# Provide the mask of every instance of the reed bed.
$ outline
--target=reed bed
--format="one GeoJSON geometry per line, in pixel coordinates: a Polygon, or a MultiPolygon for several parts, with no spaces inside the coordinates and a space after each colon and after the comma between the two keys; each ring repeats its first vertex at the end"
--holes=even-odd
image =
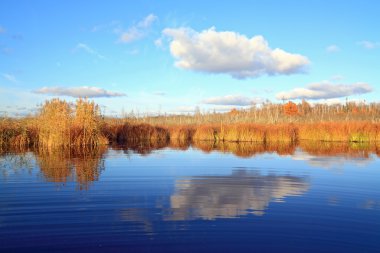
{"type": "Polygon", "coordinates": [[[258,124],[250,124],[246,123],[242,124],[220,125],[221,126],[213,125],[202,125],[197,127],[192,140],[222,141],[237,142],[256,142],[263,143],[286,142],[296,142],[298,137],[298,131],[297,127],[293,124],[268,125],[258,124]]]}
{"type": "Polygon", "coordinates": [[[299,135],[299,139],[303,140],[322,141],[333,142],[331,141],[346,142],[380,142],[380,123],[358,122],[325,122],[323,123],[300,124],[298,127],[299,135]]]}
{"type": "Polygon", "coordinates": [[[118,132],[111,134],[116,137],[117,143],[136,142],[141,141],[157,141],[157,142],[169,140],[170,136],[168,129],[162,127],[147,125],[149,124],[137,124],[135,125],[133,124],[126,123],[114,129],[118,132]]]}
{"type": "Polygon", "coordinates": [[[267,106],[259,110],[261,114],[266,107],[268,115],[282,115],[293,119],[291,123],[282,123],[276,120],[263,123],[258,123],[255,110],[250,123],[238,118],[244,113],[236,110],[223,116],[235,119],[224,122],[222,117],[218,118],[224,123],[205,123],[201,120],[204,115],[187,116],[194,120],[200,119],[192,124],[146,124],[135,118],[115,119],[105,119],[101,114],[98,106],[93,102],[83,99],[79,99],[74,103],[69,103],[63,100],[53,99],[44,103],[36,116],[22,119],[0,118],[0,149],[10,146],[36,146],[47,149],[57,148],[80,147],[84,148],[93,147],[110,143],[147,142],[170,142],[172,146],[180,147],[192,141],[233,142],[253,142],[269,144],[280,143],[295,143],[299,140],[309,140],[314,141],[363,143],[368,142],[380,142],[380,123],[375,120],[324,122],[317,121],[309,123],[302,121],[297,121],[297,117],[311,116],[314,109],[315,115],[334,112],[341,113],[349,112],[354,114],[361,113],[363,117],[380,113],[380,106],[359,107],[349,104],[345,107],[332,109],[328,107],[318,106],[310,108],[305,101],[300,105],[288,104],[284,107],[277,105],[267,106]],[[288,105],[292,107],[290,111],[288,105]]]}

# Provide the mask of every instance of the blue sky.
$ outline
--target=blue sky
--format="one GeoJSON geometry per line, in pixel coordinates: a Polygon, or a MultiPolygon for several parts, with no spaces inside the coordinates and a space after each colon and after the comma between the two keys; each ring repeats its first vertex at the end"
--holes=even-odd
{"type": "Polygon", "coordinates": [[[0,4],[0,111],[11,114],[24,114],[48,98],[59,97],[73,102],[77,96],[89,96],[102,106],[107,114],[118,114],[131,111],[142,113],[165,113],[192,112],[196,106],[205,111],[214,110],[222,111],[234,108],[245,108],[251,104],[265,101],[280,102],[284,99],[298,101],[305,97],[308,101],[333,103],[346,100],[374,102],[379,98],[380,34],[378,30],[380,6],[378,1],[188,1],[103,1],[32,1],[2,0],[0,4]]]}

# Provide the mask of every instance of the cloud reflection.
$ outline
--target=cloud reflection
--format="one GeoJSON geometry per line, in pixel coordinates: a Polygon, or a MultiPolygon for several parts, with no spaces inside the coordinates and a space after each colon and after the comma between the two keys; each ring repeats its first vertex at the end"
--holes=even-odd
{"type": "Polygon", "coordinates": [[[231,218],[246,215],[250,213],[257,215],[263,215],[270,202],[284,202],[285,197],[294,196],[300,196],[308,190],[309,186],[306,178],[287,175],[274,175],[276,174],[261,175],[259,172],[243,170],[234,170],[231,175],[225,176],[198,176],[177,180],[175,187],[175,192],[170,198],[171,213],[164,218],[167,220],[188,220],[200,218],[210,220],[218,218],[231,218]]]}

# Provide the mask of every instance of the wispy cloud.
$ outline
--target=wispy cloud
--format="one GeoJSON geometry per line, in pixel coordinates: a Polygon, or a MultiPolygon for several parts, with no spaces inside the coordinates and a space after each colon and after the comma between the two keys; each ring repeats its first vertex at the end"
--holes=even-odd
{"type": "Polygon", "coordinates": [[[6,29],[4,27],[0,26],[0,34],[7,32],[6,31],[6,29]]]}
{"type": "Polygon", "coordinates": [[[341,51],[341,50],[338,46],[333,44],[334,45],[330,45],[326,47],[326,51],[329,53],[335,53],[341,51]]]}
{"type": "Polygon", "coordinates": [[[95,87],[86,86],[82,86],[80,87],[43,87],[39,89],[34,91],[34,93],[58,96],[81,97],[95,98],[104,97],[115,97],[126,96],[126,94],[124,93],[109,91],[101,88],[95,87]]]}
{"type": "Polygon", "coordinates": [[[120,31],[122,26],[120,21],[114,20],[108,23],[102,24],[100,24],[96,25],[92,27],[91,31],[94,32],[98,32],[104,30],[110,30],[114,32],[116,32],[120,31]]]}
{"type": "Polygon", "coordinates": [[[361,41],[357,43],[359,45],[367,49],[374,49],[380,47],[380,42],[365,41],[361,41]]]}
{"type": "Polygon", "coordinates": [[[164,96],[167,94],[165,92],[161,91],[160,91],[153,92],[153,95],[160,96],[164,96]]]}
{"type": "Polygon", "coordinates": [[[292,54],[278,48],[272,50],[263,36],[255,36],[251,38],[232,31],[225,31],[219,32],[213,27],[208,29],[198,32],[190,28],[164,29],[162,34],[171,38],[170,49],[171,55],[177,59],[175,65],[179,68],[208,73],[221,73],[228,74],[235,78],[253,78],[261,76],[265,74],[270,75],[276,75],[283,74],[287,75],[306,71],[305,67],[309,64],[309,60],[304,56],[297,54],[292,54]]]}
{"type": "Polygon", "coordinates": [[[5,46],[6,47],[2,47],[0,50],[2,54],[9,55],[13,52],[13,48],[12,48],[5,46]]]}
{"type": "Polygon", "coordinates": [[[228,95],[224,96],[207,98],[203,100],[202,101],[203,104],[219,105],[223,105],[242,106],[248,106],[254,104],[262,103],[264,100],[261,98],[250,98],[245,96],[239,95],[228,95]]]}
{"type": "Polygon", "coordinates": [[[17,83],[17,80],[15,76],[11,74],[7,73],[1,73],[1,76],[8,81],[13,83],[17,83]]]}
{"type": "Polygon", "coordinates": [[[276,94],[276,99],[327,99],[343,97],[368,93],[373,91],[373,88],[369,84],[361,82],[356,83],[352,84],[334,84],[327,81],[322,82],[310,84],[305,87],[307,88],[296,88],[290,91],[284,91],[276,94]]]}
{"type": "Polygon", "coordinates": [[[125,31],[121,32],[120,39],[119,37],[120,42],[127,43],[129,43],[143,38],[148,34],[148,30],[157,19],[158,18],[154,14],[150,14],[136,24],[130,27],[125,31]]]}
{"type": "Polygon", "coordinates": [[[93,55],[100,59],[105,59],[105,56],[104,56],[86,44],[82,43],[78,43],[75,48],[74,51],[79,51],[77,50],[83,51],[91,55],[93,55]]]}

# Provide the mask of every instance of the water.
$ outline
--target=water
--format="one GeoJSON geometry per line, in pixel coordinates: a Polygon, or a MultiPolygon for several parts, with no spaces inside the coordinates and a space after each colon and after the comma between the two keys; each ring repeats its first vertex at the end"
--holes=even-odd
{"type": "Polygon", "coordinates": [[[380,162],[378,148],[374,146],[359,146],[343,144],[323,144],[307,143],[300,146],[262,146],[254,144],[220,144],[203,143],[193,146],[137,145],[128,147],[104,148],[90,152],[67,151],[63,152],[13,151],[0,155],[0,252],[7,252],[280,252],[380,252],[380,162]]]}

